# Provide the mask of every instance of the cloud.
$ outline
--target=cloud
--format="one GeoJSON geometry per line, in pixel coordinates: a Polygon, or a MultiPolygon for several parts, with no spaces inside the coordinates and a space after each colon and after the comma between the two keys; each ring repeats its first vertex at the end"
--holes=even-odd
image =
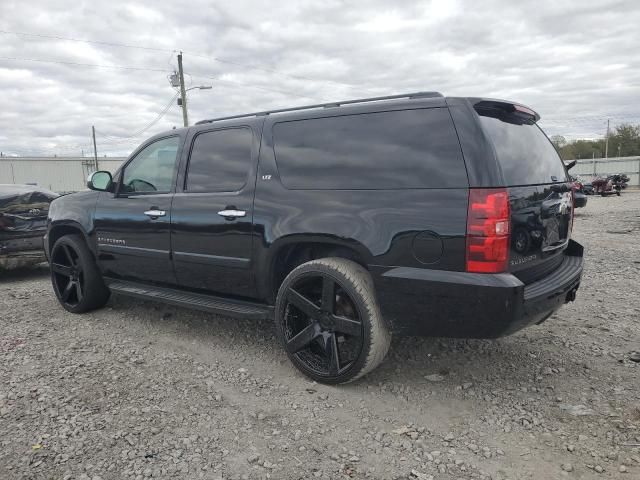
{"type": "Polygon", "coordinates": [[[213,85],[213,90],[194,90],[189,94],[190,120],[279,107],[418,90],[437,90],[452,96],[484,96],[513,99],[533,107],[542,114],[541,124],[549,134],[563,134],[569,137],[602,135],[608,117],[615,123],[630,121],[640,123],[640,57],[636,51],[640,41],[640,6],[635,1],[507,1],[369,1],[349,2],[336,0],[284,2],[238,0],[216,2],[193,0],[187,4],[146,0],[126,2],[79,2],[72,0],[1,1],[0,6],[0,30],[148,47],[130,48],[68,40],[0,33],[0,57],[67,62],[51,63],[0,58],[0,90],[4,95],[0,112],[0,151],[10,154],[44,154],[77,155],[90,149],[91,124],[96,126],[99,154],[126,154],[147,136],[182,124],[180,111],[176,105],[156,124],[137,137],[127,138],[155,119],[175,93],[166,78],[176,65],[175,50],[183,49],[188,85],[213,85]]]}

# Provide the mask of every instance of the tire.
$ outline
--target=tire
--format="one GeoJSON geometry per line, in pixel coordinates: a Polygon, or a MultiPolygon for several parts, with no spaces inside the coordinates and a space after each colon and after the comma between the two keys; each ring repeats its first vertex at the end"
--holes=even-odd
{"type": "Polygon", "coordinates": [[[391,335],[383,319],[377,302],[371,277],[363,267],[352,261],[340,258],[324,258],[302,264],[288,274],[279,289],[276,302],[275,314],[277,334],[291,362],[305,375],[318,382],[328,384],[342,384],[358,379],[376,368],[383,360],[389,349],[391,335]]]}
{"type": "Polygon", "coordinates": [[[55,295],[62,306],[68,311],[74,313],[82,313],[103,307],[109,299],[110,292],[104,283],[93,256],[89,250],[82,236],[78,234],[71,234],[59,238],[51,249],[50,262],[51,279],[55,295]]]}

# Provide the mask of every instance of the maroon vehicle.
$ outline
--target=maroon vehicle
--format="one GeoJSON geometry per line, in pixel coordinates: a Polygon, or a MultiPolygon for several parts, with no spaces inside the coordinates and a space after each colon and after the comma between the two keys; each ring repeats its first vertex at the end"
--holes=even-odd
{"type": "Polygon", "coordinates": [[[612,175],[607,177],[599,177],[593,180],[592,183],[594,194],[599,194],[602,196],[612,195],[615,194],[620,196],[622,188],[619,182],[615,180],[616,175],[612,175]]]}

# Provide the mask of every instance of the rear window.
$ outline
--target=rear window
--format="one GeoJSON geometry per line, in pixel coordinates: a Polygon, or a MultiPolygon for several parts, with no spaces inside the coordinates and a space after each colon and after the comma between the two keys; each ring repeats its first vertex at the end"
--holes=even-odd
{"type": "Polygon", "coordinates": [[[507,185],[522,185],[543,184],[566,181],[566,173],[561,160],[554,147],[539,127],[534,123],[522,122],[508,116],[488,116],[479,111],[482,127],[490,138],[493,144],[507,185]]]}
{"type": "Polygon", "coordinates": [[[277,123],[274,127],[274,145],[278,169],[283,183],[288,189],[396,189],[419,188],[455,188],[468,186],[466,172],[459,144],[449,112],[444,108],[431,108],[328,117],[277,123]]]}

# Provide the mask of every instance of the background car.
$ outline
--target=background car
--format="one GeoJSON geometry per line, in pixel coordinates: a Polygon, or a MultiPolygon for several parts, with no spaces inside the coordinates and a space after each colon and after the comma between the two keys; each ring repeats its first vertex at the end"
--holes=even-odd
{"type": "Polygon", "coordinates": [[[46,232],[47,217],[51,201],[60,195],[37,186],[27,185],[0,184],[0,270],[6,270],[36,264],[46,261],[43,245],[43,237],[46,232]]]}

